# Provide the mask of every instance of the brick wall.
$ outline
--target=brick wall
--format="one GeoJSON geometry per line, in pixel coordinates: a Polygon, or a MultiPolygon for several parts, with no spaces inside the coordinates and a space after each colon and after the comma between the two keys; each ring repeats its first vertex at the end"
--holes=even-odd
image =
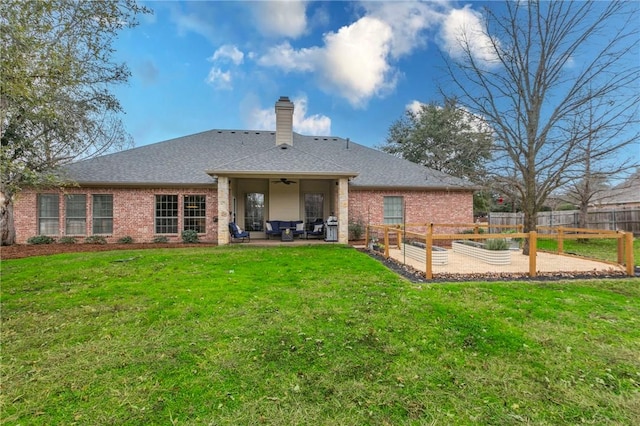
{"type": "MultiPolygon", "coordinates": [[[[155,236],[155,195],[178,195],[179,204],[178,229],[182,229],[183,195],[206,195],[206,233],[199,236],[202,241],[217,242],[217,223],[213,222],[217,214],[217,188],[195,189],[159,188],[139,189],[102,188],[67,188],[64,194],[87,194],[87,227],[86,236],[91,235],[92,213],[92,194],[113,194],[113,234],[106,236],[109,242],[116,242],[120,237],[129,236],[136,242],[151,242],[155,236]]],[[[361,219],[366,224],[383,224],[383,197],[388,196],[403,196],[406,207],[406,223],[473,223],[473,200],[471,191],[427,191],[355,190],[351,188],[349,192],[349,220],[354,221],[361,219]]],[[[29,238],[38,234],[37,211],[37,191],[23,191],[14,202],[14,214],[17,242],[23,244],[29,238]]],[[[60,217],[59,224],[60,236],[64,236],[65,224],[65,205],[63,193],[60,193],[59,206],[60,217]]],[[[168,235],[170,241],[181,241],[180,234],[168,235]]],[[[54,191],[41,191],[40,193],[57,193],[54,191]]]]}
{"type": "MultiPolygon", "coordinates": [[[[139,189],[105,188],[67,188],[64,193],[53,191],[22,191],[14,202],[14,221],[16,229],[16,242],[20,244],[26,243],[27,239],[38,234],[37,209],[37,193],[59,193],[59,237],[64,236],[65,226],[65,201],[64,194],[86,194],[87,198],[86,221],[87,225],[86,236],[92,235],[92,194],[113,194],[113,233],[105,236],[108,242],[112,243],[125,236],[131,236],[135,242],[151,242],[155,236],[155,195],[178,195],[178,223],[179,233],[182,228],[183,218],[183,195],[206,195],[206,232],[198,235],[202,241],[217,242],[217,224],[213,221],[217,214],[217,192],[216,188],[191,189],[161,188],[139,189]]],[[[181,241],[180,233],[167,236],[171,242],[181,241]]]]}
{"type": "Polygon", "coordinates": [[[361,218],[365,224],[383,224],[383,197],[388,196],[400,196],[404,197],[406,215],[405,222],[410,223],[473,223],[473,193],[469,191],[427,191],[359,190],[351,189],[349,193],[349,220],[353,222],[361,218]]]}

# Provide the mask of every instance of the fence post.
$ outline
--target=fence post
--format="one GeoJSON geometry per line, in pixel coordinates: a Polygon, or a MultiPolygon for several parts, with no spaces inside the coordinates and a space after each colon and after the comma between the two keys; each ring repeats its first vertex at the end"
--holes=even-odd
{"type": "Polygon", "coordinates": [[[365,248],[369,248],[369,233],[370,225],[366,225],[365,230],[365,248]]]}
{"type": "Polygon", "coordinates": [[[426,279],[433,279],[432,264],[432,257],[433,251],[432,246],[433,240],[432,235],[433,237],[433,223],[428,228],[426,239],[426,279]]]}
{"type": "Polygon", "coordinates": [[[384,255],[387,260],[389,257],[389,227],[387,226],[385,226],[384,231],[384,242],[385,248],[384,255]]]}
{"type": "Polygon", "coordinates": [[[563,227],[561,226],[559,227],[558,228],[558,253],[561,254],[563,253],[563,232],[564,234],[563,227]]]}
{"type": "Polygon", "coordinates": [[[626,271],[628,276],[634,276],[634,264],[633,241],[633,233],[627,232],[625,235],[626,245],[625,243],[626,253],[626,271]]]}
{"type": "Polygon", "coordinates": [[[400,250],[401,248],[401,234],[404,241],[405,234],[405,230],[403,227],[401,232],[401,225],[398,225],[396,226],[397,230],[397,249],[400,250]]]}
{"type": "Polygon", "coordinates": [[[618,234],[617,247],[617,261],[619,265],[621,265],[625,263],[624,250],[625,242],[625,233],[620,233],[618,234]]]}
{"type": "Polygon", "coordinates": [[[532,230],[529,234],[529,277],[536,277],[537,275],[536,267],[537,247],[537,232],[532,230]]]}

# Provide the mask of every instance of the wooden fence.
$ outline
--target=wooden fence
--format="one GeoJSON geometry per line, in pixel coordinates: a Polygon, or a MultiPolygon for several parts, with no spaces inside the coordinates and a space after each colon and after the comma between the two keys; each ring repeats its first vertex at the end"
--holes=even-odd
{"type": "MultiPolygon", "coordinates": [[[[628,209],[595,209],[589,210],[587,217],[587,229],[609,230],[630,232],[637,236],[640,235],[640,208],[630,208],[628,209]]],[[[553,211],[539,212],[537,218],[537,226],[555,227],[560,226],[576,228],[579,226],[579,211],[553,211]]],[[[489,215],[489,223],[492,225],[516,225],[524,223],[524,213],[505,213],[491,212],[489,215]]]]}
{"type": "Polygon", "coordinates": [[[425,251],[426,279],[433,279],[432,259],[434,246],[450,246],[454,240],[481,240],[510,238],[527,240],[529,245],[529,265],[528,276],[537,277],[537,240],[540,238],[557,240],[557,254],[564,254],[563,242],[568,239],[617,239],[617,264],[625,266],[625,273],[629,276],[634,276],[633,234],[629,232],[558,227],[540,227],[540,231],[545,233],[540,235],[535,231],[523,233],[519,225],[459,224],[432,224],[378,225],[367,225],[365,231],[365,246],[371,248],[375,245],[382,247],[385,258],[390,258],[389,251],[391,247],[401,249],[401,244],[409,239],[425,243],[425,251]],[[473,232],[457,233],[443,233],[445,229],[469,230],[473,232]],[[510,235],[500,232],[501,228],[511,230],[510,235]],[[375,238],[374,235],[382,235],[382,239],[375,238]]]}

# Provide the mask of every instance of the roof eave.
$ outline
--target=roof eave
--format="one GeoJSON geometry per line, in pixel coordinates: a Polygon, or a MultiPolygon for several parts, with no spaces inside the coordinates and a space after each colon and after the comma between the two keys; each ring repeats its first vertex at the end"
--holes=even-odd
{"type": "Polygon", "coordinates": [[[157,182],[119,182],[97,181],[74,181],[76,182],[71,182],[65,185],[67,187],[99,187],[122,188],[156,188],[160,187],[165,188],[209,188],[214,187],[217,185],[215,181],[211,181],[210,183],[204,183],[200,182],[196,183],[157,182]]]}
{"type": "Polygon", "coordinates": [[[351,187],[354,189],[371,190],[399,190],[422,191],[447,191],[472,192],[480,189],[479,187],[471,186],[458,186],[454,185],[432,186],[426,186],[404,185],[400,186],[396,185],[374,185],[362,184],[362,185],[351,183],[351,187]]]}
{"type": "Polygon", "coordinates": [[[239,170],[207,170],[206,173],[213,177],[217,177],[222,176],[234,178],[244,178],[248,177],[255,178],[268,178],[279,177],[285,175],[289,177],[312,178],[326,179],[329,178],[354,178],[358,176],[358,172],[346,171],[330,171],[326,172],[310,171],[294,171],[290,170],[272,171],[261,171],[239,170]]]}

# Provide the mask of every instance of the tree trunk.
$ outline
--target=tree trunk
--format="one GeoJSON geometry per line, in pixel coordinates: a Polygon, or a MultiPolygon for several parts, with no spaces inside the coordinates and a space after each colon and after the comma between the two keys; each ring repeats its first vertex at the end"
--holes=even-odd
{"type": "MultiPolygon", "coordinates": [[[[579,211],[578,220],[578,228],[585,229],[587,228],[588,210],[588,204],[585,202],[581,202],[579,207],[580,207],[579,211]]],[[[589,241],[589,240],[585,238],[579,238],[576,242],[585,243],[589,241]]]]}
{"type": "Polygon", "coordinates": [[[13,210],[13,200],[11,195],[0,192],[0,245],[4,246],[9,245],[14,245],[16,236],[15,230],[13,210]]]}
{"type": "Polygon", "coordinates": [[[578,223],[578,227],[583,229],[587,229],[588,209],[588,204],[584,202],[583,201],[580,205],[578,223]]]}
{"type": "MultiPolygon", "coordinates": [[[[524,209],[524,225],[523,232],[528,233],[532,231],[536,231],[537,227],[537,213],[535,210],[531,210],[527,208],[528,209],[524,209]]],[[[523,246],[523,255],[529,255],[529,239],[525,238],[523,246]]]]}

